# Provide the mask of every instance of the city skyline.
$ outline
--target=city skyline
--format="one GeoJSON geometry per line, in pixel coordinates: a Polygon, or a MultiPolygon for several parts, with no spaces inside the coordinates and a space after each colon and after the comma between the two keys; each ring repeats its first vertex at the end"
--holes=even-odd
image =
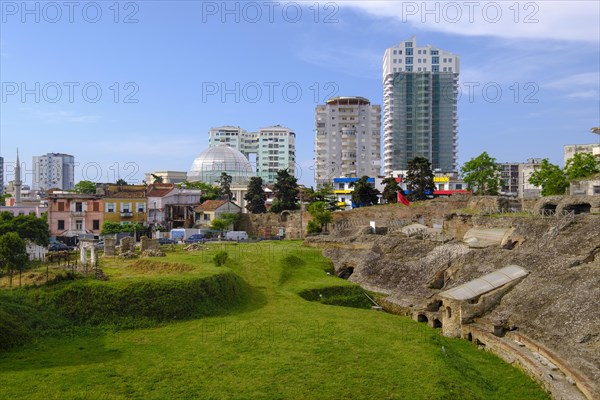
{"type": "MultiPolygon", "coordinates": [[[[495,25],[479,18],[474,22],[458,24],[420,22],[420,14],[408,22],[384,4],[338,2],[333,23],[326,23],[323,9],[317,23],[307,6],[302,19],[294,24],[279,17],[272,23],[264,19],[255,23],[203,14],[201,5],[187,4],[174,10],[160,2],[140,3],[135,24],[113,23],[111,10],[104,10],[104,20],[96,25],[79,20],[73,23],[23,22],[10,16],[1,24],[2,38],[0,42],[2,93],[0,128],[0,155],[5,158],[6,181],[10,181],[16,148],[20,146],[22,162],[40,153],[63,152],[77,156],[76,179],[111,181],[120,178],[142,182],[145,172],[160,170],[186,171],[196,155],[208,147],[206,133],[211,127],[232,124],[253,128],[277,123],[292,127],[296,133],[297,161],[301,184],[314,185],[314,108],[332,96],[362,96],[377,104],[383,104],[381,65],[384,50],[415,34],[421,44],[430,44],[460,54],[462,65],[459,103],[459,165],[486,150],[500,162],[524,161],[529,158],[547,158],[562,166],[562,146],[567,143],[593,143],[597,138],[588,131],[598,124],[599,93],[597,3],[539,2],[538,23],[524,24],[525,9],[521,11],[519,23],[512,22],[512,10],[504,10],[504,19],[495,25]],[[31,93],[22,100],[21,84],[33,92],[39,82],[39,103],[31,93]],[[98,86],[102,91],[102,98],[94,104],[91,97],[98,86]],[[55,103],[56,84],[62,89],[62,98],[55,103]],[[355,26],[362,26],[372,34],[357,33],[355,26]],[[69,102],[69,87],[75,88],[73,101],[69,102]],[[294,90],[300,88],[303,93],[297,101],[294,90]],[[219,42],[203,39],[219,36],[219,42]],[[89,89],[84,99],[82,87],[89,89]]],[[[30,181],[29,165],[24,164],[24,181],[30,181]]]]}

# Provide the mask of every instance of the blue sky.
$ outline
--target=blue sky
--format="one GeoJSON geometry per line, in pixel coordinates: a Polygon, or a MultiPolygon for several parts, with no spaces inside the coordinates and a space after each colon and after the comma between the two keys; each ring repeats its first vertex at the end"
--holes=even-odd
{"type": "Polygon", "coordinates": [[[454,9],[437,2],[426,2],[427,14],[421,2],[340,1],[336,2],[279,2],[270,10],[267,2],[227,2],[228,14],[222,2],[167,1],[117,2],[101,2],[80,2],[71,11],[61,3],[27,3],[32,13],[26,13],[21,2],[1,1],[0,62],[0,154],[5,158],[8,181],[17,146],[27,169],[31,167],[31,157],[55,151],[76,155],[76,180],[114,181],[116,176],[140,183],[145,172],[160,170],[188,170],[194,158],[207,147],[207,130],[218,125],[238,125],[250,131],[279,123],[296,131],[299,182],[313,186],[314,108],[332,94],[368,97],[374,104],[382,104],[382,57],[386,48],[415,35],[419,45],[431,44],[460,55],[462,96],[459,102],[459,164],[486,150],[499,161],[523,161],[531,157],[546,157],[562,166],[563,144],[597,142],[589,128],[600,125],[600,8],[596,1],[572,1],[506,2],[478,2],[472,10],[459,1],[454,9]],[[494,103],[497,87],[503,91],[494,103]],[[487,99],[481,93],[488,86],[487,99]],[[469,87],[475,87],[470,99],[469,87]]]}

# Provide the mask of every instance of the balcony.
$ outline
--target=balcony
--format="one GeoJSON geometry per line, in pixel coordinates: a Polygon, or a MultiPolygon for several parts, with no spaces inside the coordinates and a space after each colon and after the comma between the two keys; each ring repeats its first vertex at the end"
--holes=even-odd
{"type": "Polygon", "coordinates": [[[73,211],[69,214],[73,217],[85,217],[86,213],[85,211],[73,211]]]}
{"type": "Polygon", "coordinates": [[[123,218],[132,218],[133,216],[133,212],[121,212],[120,215],[123,218]]]}

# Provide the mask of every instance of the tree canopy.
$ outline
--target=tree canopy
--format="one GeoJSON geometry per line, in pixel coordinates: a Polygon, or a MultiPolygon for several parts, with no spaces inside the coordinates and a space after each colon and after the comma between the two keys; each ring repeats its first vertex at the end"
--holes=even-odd
{"type": "Polygon", "coordinates": [[[203,182],[197,181],[195,182],[185,181],[177,185],[178,187],[186,189],[192,189],[201,190],[202,192],[200,199],[201,203],[207,200],[213,200],[219,198],[220,187],[209,184],[203,182]]]}
{"type": "Polygon", "coordinates": [[[377,204],[379,191],[372,186],[368,181],[369,177],[367,176],[362,176],[358,181],[350,183],[354,188],[351,197],[352,201],[356,207],[363,207],[372,205],[377,204]]]}
{"type": "Polygon", "coordinates": [[[231,190],[232,176],[228,175],[226,172],[222,172],[219,179],[219,195],[221,199],[226,200],[233,201],[233,194],[231,190]]]}
{"type": "Polygon", "coordinates": [[[50,237],[49,227],[46,219],[37,217],[33,215],[22,215],[14,216],[9,212],[2,212],[0,215],[0,235],[2,235],[13,232],[23,239],[27,239],[34,243],[43,246],[49,245],[49,235],[50,237]]]}
{"type": "Polygon", "coordinates": [[[501,167],[496,163],[496,159],[488,155],[487,151],[465,163],[461,169],[463,175],[463,179],[467,184],[468,190],[472,190],[475,195],[498,195],[502,183],[501,176],[501,167]]]}
{"type": "Polygon", "coordinates": [[[126,186],[128,185],[127,181],[123,180],[125,179],[120,178],[116,181],[116,185],[121,186],[126,186]]]}
{"type": "Polygon", "coordinates": [[[87,180],[83,180],[74,185],[74,190],[75,192],[81,194],[96,194],[96,185],[94,182],[87,180]]]}
{"type": "Polygon", "coordinates": [[[309,222],[307,227],[308,233],[320,233],[327,229],[327,225],[332,222],[333,218],[333,213],[327,208],[329,208],[327,203],[322,201],[312,202],[308,207],[309,214],[314,218],[309,222]]]}
{"type": "Polygon", "coordinates": [[[148,229],[139,223],[125,224],[121,224],[117,222],[105,221],[103,224],[101,233],[104,235],[122,233],[132,233],[136,232],[139,233],[143,233],[148,229]]]}
{"type": "Polygon", "coordinates": [[[396,180],[396,178],[388,177],[381,182],[385,185],[382,195],[383,199],[388,203],[392,204],[397,202],[398,199],[397,192],[401,190],[400,186],[396,180]]]}
{"type": "Polygon", "coordinates": [[[412,201],[423,200],[427,199],[428,193],[432,193],[435,189],[434,180],[434,176],[432,171],[431,164],[427,158],[423,157],[416,157],[408,162],[408,170],[406,176],[407,187],[409,192],[408,199],[412,201]]]}
{"type": "Polygon", "coordinates": [[[558,166],[550,163],[548,159],[544,159],[541,164],[540,167],[533,172],[529,179],[529,183],[536,186],[541,186],[542,190],[541,192],[542,196],[559,195],[564,195],[569,184],[566,176],[563,170],[558,166]]]}
{"type": "Polygon", "coordinates": [[[9,232],[0,236],[0,260],[6,268],[11,278],[11,287],[12,285],[12,276],[14,270],[21,270],[25,267],[29,260],[26,249],[26,242],[15,232],[9,232]]]}
{"type": "Polygon", "coordinates": [[[271,211],[277,213],[287,210],[295,210],[299,209],[298,186],[296,178],[292,175],[285,168],[277,172],[276,180],[273,188],[274,192],[274,199],[271,211]]]}
{"type": "Polygon", "coordinates": [[[160,184],[158,183],[163,183],[163,177],[159,176],[155,174],[151,174],[151,175],[153,179],[153,183],[160,184]]]}
{"type": "Polygon", "coordinates": [[[255,214],[266,213],[266,207],[265,205],[267,196],[263,188],[263,181],[261,177],[251,177],[246,194],[243,199],[247,202],[246,207],[249,212],[255,214]]]}
{"type": "Polygon", "coordinates": [[[598,162],[596,158],[593,154],[589,153],[577,153],[567,161],[564,172],[569,180],[575,180],[592,176],[600,172],[600,168],[598,162]]]}

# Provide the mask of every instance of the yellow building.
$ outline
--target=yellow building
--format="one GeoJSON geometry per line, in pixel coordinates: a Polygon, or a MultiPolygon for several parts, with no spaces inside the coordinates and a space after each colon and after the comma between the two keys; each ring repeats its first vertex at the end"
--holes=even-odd
{"type": "Polygon", "coordinates": [[[137,223],[145,225],[147,220],[147,190],[145,185],[128,185],[124,186],[110,185],[104,188],[104,221],[119,223],[124,225],[127,224],[137,223]]]}

